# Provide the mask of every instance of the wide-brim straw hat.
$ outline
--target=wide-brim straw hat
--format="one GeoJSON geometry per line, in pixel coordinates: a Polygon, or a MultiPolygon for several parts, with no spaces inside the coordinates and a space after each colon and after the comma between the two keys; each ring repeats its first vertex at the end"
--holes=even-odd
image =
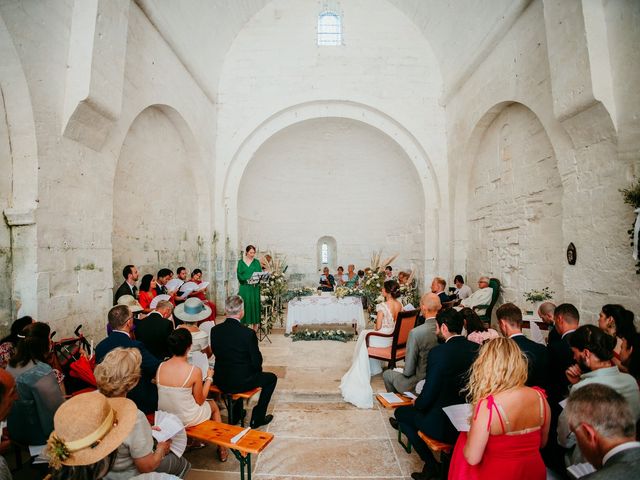
{"type": "Polygon", "coordinates": [[[209,318],[212,312],[211,308],[199,299],[194,297],[192,297],[176,307],[173,315],[183,322],[196,322],[209,318]]]}
{"type": "Polygon", "coordinates": [[[128,306],[131,312],[135,313],[139,312],[143,310],[143,308],[137,300],[131,295],[124,295],[118,298],[117,305],[124,305],[128,306]]]}
{"type": "Polygon", "coordinates": [[[50,459],[50,464],[56,468],[60,464],[71,466],[90,465],[106,457],[121,445],[134,428],[137,416],[137,408],[134,402],[126,398],[108,398],[96,391],[77,395],[63,403],[56,412],[54,418],[54,430],[50,436],[45,450],[50,459]]]}

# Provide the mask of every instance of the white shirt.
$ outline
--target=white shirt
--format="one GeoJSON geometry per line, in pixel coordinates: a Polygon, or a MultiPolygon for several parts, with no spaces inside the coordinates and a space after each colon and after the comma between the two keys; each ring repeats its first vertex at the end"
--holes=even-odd
{"type": "Polygon", "coordinates": [[[472,295],[472,291],[470,287],[468,285],[464,284],[459,288],[460,289],[456,288],[455,292],[454,292],[457,297],[462,300],[467,298],[471,296],[472,295]]]}
{"type": "MultiPolygon", "coordinates": [[[[463,307],[467,307],[472,308],[478,305],[490,305],[493,294],[493,289],[490,287],[486,287],[481,289],[476,290],[471,296],[463,300],[460,305],[463,307]]],[[[483,315],[486,309],[482,309],[477,312],[479,315],[483,315]]]]}

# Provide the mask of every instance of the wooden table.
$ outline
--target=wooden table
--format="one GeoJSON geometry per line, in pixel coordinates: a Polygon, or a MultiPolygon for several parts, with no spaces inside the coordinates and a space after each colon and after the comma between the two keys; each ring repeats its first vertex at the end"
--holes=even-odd
{"type": "Polygon", "coordinates": [[[240,462],[240,467],[241,479],[244,480],[245,476],[245,466],[247,469],[247,480],[251,480],[251,454],[259,454],[273,440],[274,435],[270,433],[252,429],[236,443],[231,443],[231,439],[245,429],[241,427],[208,420],[196,426],[186,428],[186,432],[188,436],[199,440],[229,448],[240,462]]]}

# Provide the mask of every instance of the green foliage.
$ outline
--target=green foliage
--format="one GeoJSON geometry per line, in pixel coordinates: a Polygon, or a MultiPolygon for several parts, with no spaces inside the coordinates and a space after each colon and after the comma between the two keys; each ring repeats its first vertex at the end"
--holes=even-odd
{"type": "Polygon", "coordinates": [[[524,293],[523,296],[528,302],[533,303],[552,299],[555,292],[551,291],[548,286],[540,290],[532,290],[524,293]]]}
{"type": "Polygon", "coordinates": [[[351,340],[354,336],[354,334],[343,330],[310,330],[306,329],[302,331],[296,331],[291,337],[293,341],[301,341],[324,340],[331,340],[345,342],[351,340]]]}
{"type": "Polygon", "coordinates": [[[624,189],[620,189],[624,199],[624,202],[634,208],[640,208],[640,179],[639,179],[628,188],[624,189]]]}

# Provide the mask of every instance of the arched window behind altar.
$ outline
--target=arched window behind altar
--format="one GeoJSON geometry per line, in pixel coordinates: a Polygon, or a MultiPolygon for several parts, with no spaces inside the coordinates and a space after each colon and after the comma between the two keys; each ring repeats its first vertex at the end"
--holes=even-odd
{"type": "Polygon", "coordinates": [[[322,236],[317,243],[317,258],[318,270],[321,271],[325,267],[329,267],[332,272],[335,268],[337,263],[337,246],[335,238],[330,236],[322,236]]]}

